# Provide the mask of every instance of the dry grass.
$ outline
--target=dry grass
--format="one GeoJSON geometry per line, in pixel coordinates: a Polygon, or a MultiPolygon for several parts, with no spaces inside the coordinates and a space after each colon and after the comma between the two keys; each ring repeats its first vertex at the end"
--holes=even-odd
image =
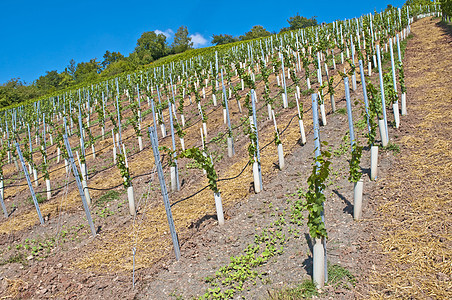
{"type": "Polygon", "coordinates": [[[14,279],[9,279],[5,277],[4,280],[6,281],[7,285],[7,289],[6,291],[7,295],[0,298],[1,300],[8,299],[14,299],[19,295],[20,289],[22,286],[26,285],[26,282],[18,278],[14,279]]]}
{"type": "Polygon", "coordinates": [[[387,176],[383,183],[388,200],[380,208],[382,232],[380,243],[384,255],[387,259],[386,264],[374,272],[370,282],[374,288],[371,294],[373,298],[430,299],[452,299],[452,234],[450,230],[452,222],[452,149],[451,144],[452,122],[450,121],[452,93],[450,87],[452,63],[452,49],[445,43],[439,43],[441,32],[430,20],[422,20],[412,25],[412,29],[416,36],[413,42],[420,50],[416,57],[410,57],[407,62],[408,113],[416,116],[419,120],[399,142],[403,152],[397,162],[399,168],[387,176]],[[428,73],[428,80],[419,65],[430,66],[426,70],[436,70],[428,73]],[[441,88],[431,88],[429,81],[441,83],[441,88]],[[414,99],[410,99],[410,90],[418,96],[414,99]],[[435,50],[433,56],[429,49],[435,50]]]}

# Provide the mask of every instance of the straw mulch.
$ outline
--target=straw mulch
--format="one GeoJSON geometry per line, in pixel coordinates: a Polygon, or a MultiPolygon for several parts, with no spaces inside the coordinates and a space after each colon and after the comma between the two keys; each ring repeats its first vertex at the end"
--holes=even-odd
{"type": "Polygon", "coordinates": [[[371,272],[370,283],[373,290],[369,293],[374,298],[429,299],[452,299],[452,235],[451,231],[452,217],[452,147],[451,143],[452,123],[450,116],[452,109],[452,49],[450,45],[452,38],[436,25],[435,20],[425,19],[412,24],[413,39],[409,41],[405,61],[408,95],[407,94],[408,117],[402,117],[401,129],[403,133],[392,141],[400,146],[401,151],[391,172],[380,183],[380,195],[379,221],[374,224],[380,249],[385,260],[371,272]]]}

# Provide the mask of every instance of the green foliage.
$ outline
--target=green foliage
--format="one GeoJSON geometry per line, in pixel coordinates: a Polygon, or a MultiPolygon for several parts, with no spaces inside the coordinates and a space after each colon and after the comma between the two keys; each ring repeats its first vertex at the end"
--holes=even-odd
{"type": "Polygon", "coordinates": [[[13,78],[0,86],[0,108],[6,107],[12,105],[18,104],[24,101],[33,99],[42,95],[46,92],[41,90],[35,85],[28,86],[23,82],[18,79],[20,78],[13,78]]]}
{"type": "Polygon", "coordinates": [[[389,142],[385,147],[382,147],[382,149],[392,151],[396,154],[400,153],[400,149],[399,145],[389,142]]]}
{"type": "Polygon", "coordinates": [[[106,203],[119,199],[119,192],[115,190],[111,190],[106,192],[99,197],[96,202],[96,205],[100,207],[103,206],[105,206],[106,203]]]}
{"type": "Polygon", "coordinates": [[[124,56],[119,52],[111,52],[107,50],[105,54],[103,55],[103,59],[104,59],[101,64],[104,69],[109,65],[112,63],[122,60],[124,60],[124,56]]]}
{"type": "MultiPolygon", "coordinates": [[[[323,209],[323,204],[326,199],[323,192],[326,187],[325,183],[327,180],[329,175],[331,162],[328,160],[332,155],[326,150],[321,150],[321,154],[317,157],[314,160],[312,172],[307,181],[309,186],[304,196],[306,199],[306,207],[309,213],[308,218],[308,226],[310,234],[313,239],[320,238],[327,238],[327,233],[324,222],[322,220],[323,209]]],[[[322,145],[327,145],[327,143],[323,141],[322,145]]]]}
{"type": "Polygon", "coordinates": [[[391,71],[385,74],[384,73],[383,79],[385,95],[388,100],[388,106],[389,104],[393,104],[398,100],[398,96],[396,91],[395,91],[393,82],[392,77],[392,73],[391,71]]]}
{"type": "Polygon", "coordinates": [[[337,109],[335,113],[345,115],[347,112],[345,108],[341,108],[337,109]]]}
{"type": "Polygon", "coordinates": [[[211,43],[215,45],[221,45],[235,42],[239,40],[238,38],[232,36],[232,35],[225,34],[215,35],[216,34],[212,35],[212,39],[211,43]]]}
{"type": "Polygon", "coordinates": [[[248,134],[250,141],[248,148],[249,159],[251,166],[254,162],[255,157],[257,157],[257,136],[254,124],[250,124],[252,125],[246,127],[246,134],[248,134]]]}
{"type": "Polygon", "coordinates": [[[343,267],[340,266],[335,264],[333,265],[328,264],[327,270],[328,274],[328,284],[336,289],[341,288],[350,289],[356,285],[357,281],[354,275],[348,270],[343,267]]]}
{"type": "Polygon", "coordinates": [[[176,165],[175,157],[176,155],[176,151],[169,148],[165,146],[159,146],[159,150],[165,152],[168,156],[169,164],[171,167],[175,167],[176,165]]]}
{"type": "Polygon", "coordinates": [[[23,266],[27,266],[27,261],[23,253],[18,253],[9,257],[8,259],[0,261],[0,266],[6,265],[12,263],[19,263],[23,265],[23,266]]]}
{"type": "MultiPolygon", "coordinates": [[[[39,204],[40,204],[44,203],[45,199],[43,195],[40,193],[35,193],[36,199],[38,203],[39,204]]],[[[27,198],[27,202],[33,204],[34,204],[34,202],[32,197],[31,195],[27,198]]]]}
{"type": "Polygon", "coordinates": [[[189,37],[189,33],[187,27],[185,26],[180,26],[176,32],[174,38],[173,45],[172,43],[173,51],[176,53],[180,53],[192,48],[193,48],[193,42],[191,41],[191,37],[189,37]]]}
{"type": "Polygon", "coordinates": [[[245,289],[245,283],[252,281],[255,285],[257,278],[262,279],[262,274],[259,274],[256,268],[268,262],[271,257],[282,254],[284,249],[283,245],[287,239],[285,235],[282,231],[282,225],[286,224],[284,217],[282,217],[274,222],[270,226],[263,229],[260,234],[256,234],[254,242],[250,244],[244,249],[244,253],[230,258],[230,263],[222,267],[216,272],[214,276],[205,278],[205,281],[209,283],[212,287],[202,296],[198,299],[228,299],[233,298],[236,293],[245,289]]]}
{"type": "MultiPolygon", "coordinates": [[[[367,114],[365,109],[363,109],[362,114],[362,121],[364,122],[368,122],[368,126],[370,127],[370,132],[368,129],[364,135],[367,139],[367,143],[370,148],[375,142],[376,137],[377,133],[377,127],[378,125],[376,121],[377,115],[377,110],[375,101],[376,101],[374,96],[373,95],[371,99],[369,96],[369,89],[367,89],[368,93],[368,102],[369,106],[367,110],[367,114]]],[[[372,85],[371,89],[374,89],[372,85]]]]}
{"type": "Polygon", "coordinates": [[[277,146],[281,144],[281,141],[279,136],[279,132],[277,130],[275,133],[275,140],[274,138],[275,142],[276,147],[277,146]]]}
{"type": "Polygon", "coordinates": [[[380,94],[369,79],[367,82],[366,86],[368,99],[369,103],[369,111],[373,113],[379,120],[382,113],[382,104],[380,98],[380,94]]]}
{"type": "Polygon", "coordinates": [[[101,69],[100,63],[95,59],[92,59],[88,62],[82,62],[77,64],[77,66],[76,70],[74,74],[75,83],[80,83],[86,81],[91,81],[97,79],[99,76],[98,72],[99,73],[101,69]]]}
{"type": "Polygon", "coordinates": [[[162,34],[157,34],[153,31],[149,31],[143,33],[137,41],[137,45],[134,52],[136,56],[131,55],[130,59],[135,61],[140,64],[146,64],[156,60],[166,55],[167,51],[166,36],[162,34]]]}
{"type": "Polygon", "coordinates": [[[358,140],[354,142],[352,147],[351,158],[349,162],[349,167],[350,167],[348,180],[351,182],[355,183],[359,181],[361,179],[362,175],[360,166],[359,166],[362,154],[362,151],[363,147],[358,145],[358,140]]]}
{"type": "Polygon", "coordinates": [[[129,121],[132,125],[137,136],[138,137],[142,136],[142,135],[139,124],[140,120],[139,119],[139,112],[138,103],[134,101],[132,101],[132,102],[129,106],[132,112],[132,116],[133,117],[129,118],[129,121]]]}
{"type": "Polygon", "coordinates": [[[314,296],[318,296],[319,294],[316,287],[315,283],[311,280],[305,279],[302,283],[297,286],[293,288],[287,288],[279,291],[273,292],[269,292],[271,300],[286,300],[305,299],[309,299],[314,296]]]}
{"type": "Polygon", "coordinates": [[[125,189],[126,189],[131,186],[132,186],[132,181],[130,177],[130,174],[129,169],[126,165],[125,158],[125,153],[124,153],[120,152],[122,153],[117,153],[117,166],[120,171],[121,177],[122,177],[124,181],[123,185],[125,189]]]}
{"type": "Polygon", "coordinates": [[[303,103],[300,98],[299,103],[299,109],[300,115],[298,116],[300,120],[303,120],[304,112],[303,107],[303,103]]]}
{"type": "Polygon", "coordinates": [[[126,72],[130,72],[136,69],[135,68],[135,67],[131,60],[118,60],[108,64],[105,69],[100,73],[101,77],[109,77],[117,75],[126,72]]]}
{"type": "Polygon", "coordinates": [[[452,16],[452,1],[450,0],[440,0],[441,7],[443,14],[444,14],[450,17],[452,16]]]}
{"type": "Polygon", "coordinates": [[[270,32],[266,30],[263,26],[260,25],[256,25],[252,27],[250,31],[246,32],[245,34],[240,36],[239,38],[241,41],[259,38],[262,37],[270,36],[271,34],[270,32]]]}
{"type": "Polygon", "coordinates": [[[316,18],[318,17],[314,16],[308,19],[308,18],[301,16],[300,16],[298,12],[295,16],[289,18],[287,21],[289,23],[289,27],[283,28],[282,27],[281,32],[283,32],[289,30],[296,30],[312,26],[316,26],[318,23],[316,18]]]}
{"type": "Polygon", "coordinates": [[[204,154],[199,148],[189,148],[179,154],[176,158],[187,158],[195,160],[206,172],[210,189],[216,194],[220,192],[219,191],[217,184],[218,177],[213,164],[212,160],[206,156],[204,154]]]}
{"type": "Polygon", "coordinates": [[[397,69],[399,74],[399,83],[401,87],[401,91],[403,93],[401,94],[406,93],[405,77],[404,72],[403,63],[399,61],[397,65],[397,69]]]}

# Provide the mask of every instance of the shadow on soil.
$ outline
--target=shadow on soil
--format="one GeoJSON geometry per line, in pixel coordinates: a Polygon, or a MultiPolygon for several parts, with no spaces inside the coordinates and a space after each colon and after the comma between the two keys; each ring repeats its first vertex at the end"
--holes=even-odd
{"type": "Polygon", "coordinates": [[[217,220],[217,216],[213,214],[209,214],[204,216],[200,219],[195,222],[192,223],[189,227],[190,229],[194,228],[199,229],[202,223],[204,223],[206,221],[211,219],[215,221],[217,220]]]}
{"type": "Polygon", "coordinates": [[[353,216],[353,206],[350,201],[347,200],[339,191],[335,190],[332,191],[345,203],[346,207],[344,207],[343,212],[346,213],[347,213],[353,216]]]}
{"type": "Polygon", "coordinates": [[[305,233],[305,238],[307,242],[311,254],[304,260],[302,264],[304,268],[308,275],[312,277],[313,275],[313,255],[312,257],[313,249],[313,245],[312,240],[309,234],[305,233]]]}
{"type": "MultiPolygon", "coordinates": [[[[450,35],[448,36],[452,37],[452,23],[447,23],[443,21],[439,21],[434,25],[440,28],[444,31],[444,34],[442,35],[450,35]]],[[[450,45],[452,42],[449,42],[450,45]]]]}

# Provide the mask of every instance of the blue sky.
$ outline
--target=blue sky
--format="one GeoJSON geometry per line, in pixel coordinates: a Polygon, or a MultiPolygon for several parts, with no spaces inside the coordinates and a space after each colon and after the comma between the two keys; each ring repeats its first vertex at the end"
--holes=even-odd
{"type": "Polygon", "coordinates": [[[382,10],[389,4],[400,6],[406,1],[359,1],[355,0],[341,1],[239,1],[235,0],[221,1],[156,1],[78,0],[56,1],[0,0],[1,15],[0,22],[0,84],[12,78],[19,78],[28,84],[50,70],[63,71],[71,59],[80,63],[96,57],[100,62],[106,50],[119,52],[126,56],[133,51],[137,40],[143,32],[157,30],[168,34],[169,42],[179,26],[186,25],[197,47],[209,46],[212,34],[230,34],[236,36],[248,31],[255,25],[261,25],[271,32],[288,26],[287,19],[297,13],[306,17],[317,16],[318,22],[330,22],[334,20],[357,17],[365,13],[382,10]]]}

